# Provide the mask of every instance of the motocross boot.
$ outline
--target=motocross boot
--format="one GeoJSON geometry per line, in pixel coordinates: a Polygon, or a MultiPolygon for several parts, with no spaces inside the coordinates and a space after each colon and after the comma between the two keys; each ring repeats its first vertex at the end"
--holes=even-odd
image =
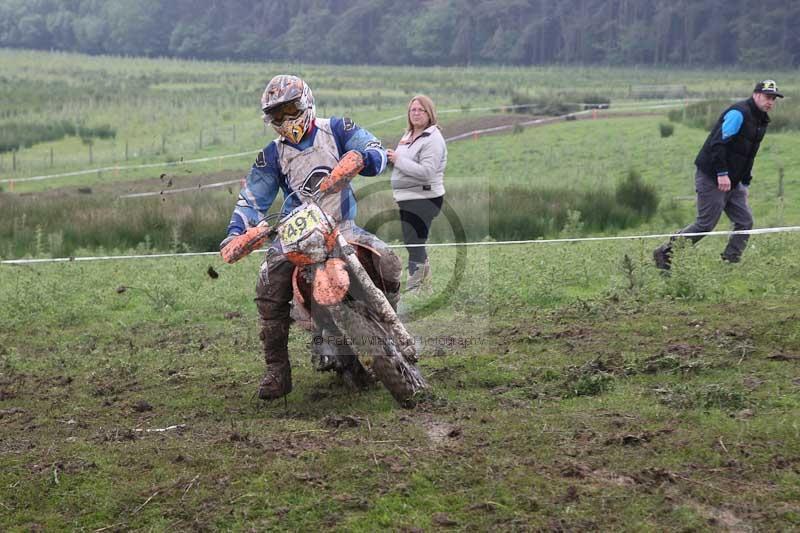
{"type": "Polygon", "coordinates": [[[402,264],[400,258],[389,249],[386,248],[381,250],[381,254],[376,264],[376,266],[380,274],[380,285],[391,307],[396,311],[400,297],[402,269],[402,264]]]}
{"type": "Polygon", "coordinates": [[[258,389],[258,397],[263,400],[272,400],[285,396],[292,391],[291,372],[288,351],[289,320],[262,320],[262,328],[260,333],[267,369],[258,389]]]}

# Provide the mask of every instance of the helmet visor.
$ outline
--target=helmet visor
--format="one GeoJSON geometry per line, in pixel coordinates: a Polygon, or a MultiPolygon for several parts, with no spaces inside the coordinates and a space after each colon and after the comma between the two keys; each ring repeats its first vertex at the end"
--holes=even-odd
{"type": "Polygon", "coordinates": [[[279,125],[288,119],[292,119],[297,117],[305,110],[305,106],[301,103],[300,99],[280,104],[271,108],[264,108],[264,121],[279,125]]]}

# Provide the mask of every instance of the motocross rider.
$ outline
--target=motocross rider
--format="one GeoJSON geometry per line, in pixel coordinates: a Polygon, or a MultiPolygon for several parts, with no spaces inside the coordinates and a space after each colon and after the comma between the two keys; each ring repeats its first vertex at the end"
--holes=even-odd
{"type": "MultiPolygon", "coordinates": [[[[220,245],[221,249],[235,237],[262,222],[280,190],[285,198],[308,183],[317,183],[320,176],[331,176],[344,155],[353,156],[364,163],[359,173],[366,176],[379,175],[386,167],[387,155],[379,140],[366,130],[359,127],[348,118],[316,119],[314,100],[311,89],[301,78],[291,75],[277,75],[268,83],[261,98],[264,121],[273,127],[279,136],[259,152],[242,188],[227,229],[228,236],[220,245]]],[[[281,251],[279,243],[274,242],[267,252],[257,282],[255,299],[259,313],[260,335],[267,369],[258,389],[259,399],[270,400],[285,396],[292,390],[291,371],[288,350],[293,265],[281,251]]],[[[355,224],[356,200],[348,181],[331,188],[338,192],[322,197],[321,208],[339,223],[339,230],[348,242],[362,243],[380,253],[376,264],[383,277],[383,288],[390,303],[396,306],[400,285],[401,261],[381,240],[355,224]]],[[[301,201],[295,194],[285,203],[282,216],[300,205],[301,201]]]]}

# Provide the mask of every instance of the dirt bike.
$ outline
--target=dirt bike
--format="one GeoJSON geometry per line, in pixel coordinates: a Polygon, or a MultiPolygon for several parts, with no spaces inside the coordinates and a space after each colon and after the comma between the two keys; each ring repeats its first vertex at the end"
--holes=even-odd
{"type": "Polygon", "coordinates": [[[294,194],[301,200],[300,205],[284,216],[272,227],[268,223],[252,228],[232,241],[221,253],[226,262],[234,262],[272,240],[295,266],[292,278],[295,305],[303,308],[313,321],[312,362],[318,371],[334,370],[350,385],[361,388],[376,377],[402,406],[414,405],[415,397],[428,386],[417,366],[416,344],[399,319],[393,307],[379,287],[383,283],[372,256],[378,252],[362,244],[347,242],[332,218],[319,206],[326,193],[319,190],[323,175],[314,183],[306,183],[302,191],[294,191],[284,201],[284,207],[294,194]]]}

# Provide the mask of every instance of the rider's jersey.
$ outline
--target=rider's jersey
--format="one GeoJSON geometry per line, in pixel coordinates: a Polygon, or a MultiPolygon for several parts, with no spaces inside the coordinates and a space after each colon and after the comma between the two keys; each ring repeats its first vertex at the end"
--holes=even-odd
{"type": "MultiPolygon", "coordinates": [[[[329,119],[316,119],[315,126],[298,144],[293,144],[282,138],[276,139],[259,152],[242,188],[228,227],[228,234],[240,234],[263,219],[273,203],[279,190],[283,191],[283,196],[288,199],[283,208],[282,216],[301,204],[301,199],[291,193],[302,191],[304,183],[330,173],[345,152],[356,149],[363,155],[365,165],[361,175],[372,176],[380,174],[386,167],[386,153],[379,140],[366,130],[355,125],[350,119],[333,117],[329,119]]],[[[339,193],[326,196],[322,201],[322,208],[337,220],[353,220],[356,214],[356,200],[352,189],[349,185],[339,193]]]]}

